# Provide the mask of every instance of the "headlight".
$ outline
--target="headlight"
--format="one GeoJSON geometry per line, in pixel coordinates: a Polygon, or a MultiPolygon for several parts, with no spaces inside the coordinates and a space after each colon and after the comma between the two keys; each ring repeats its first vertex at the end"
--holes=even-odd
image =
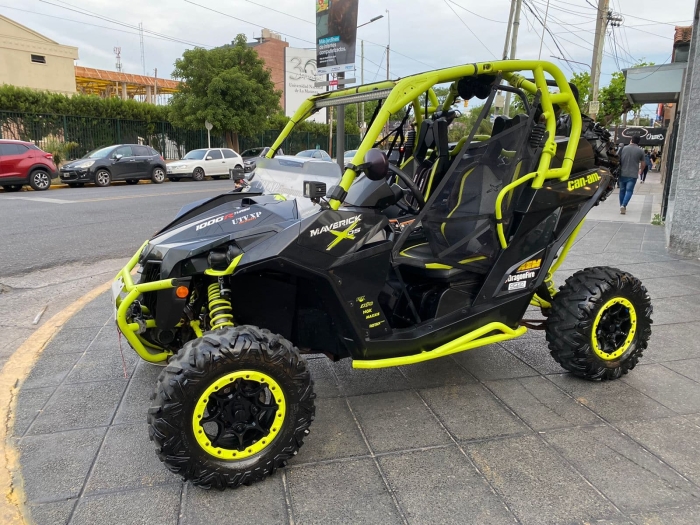
{"type": "Polygon", "coordinates": [[[74,168],[83,169],[88,168],[95,164],[96,160],[88,160],[73,165],[72,167],[74,168]]]}

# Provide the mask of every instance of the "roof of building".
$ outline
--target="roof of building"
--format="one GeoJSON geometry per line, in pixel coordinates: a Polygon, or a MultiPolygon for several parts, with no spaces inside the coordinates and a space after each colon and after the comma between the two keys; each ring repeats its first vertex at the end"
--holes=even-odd
{"type": "Polygon", "coordinates": [[[180,81],[121,72],[104,70],[79,66],[75,66],[75,72],[76,80],[81,79],[87,81],[101,82],[106,83],[124,83],[141,86],[156,86],[160,93],[164,93],[177,91],[180,85],[180,81]]]}
{"type": "Polygon", "coordinates": [[[675,26],[674,42],[674,46],[687,43],[689,44],[692,38],[692,26],[675,26]]]}

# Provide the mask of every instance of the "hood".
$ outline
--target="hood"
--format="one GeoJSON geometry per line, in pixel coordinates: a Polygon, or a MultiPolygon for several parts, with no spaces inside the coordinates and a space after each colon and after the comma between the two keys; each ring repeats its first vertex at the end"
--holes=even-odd
{"type": "Polygon", "coordinates": [[[301,220],[294,200],[279,200],[272,196],[229,193],[200,203],[179,219],[178,218],[152,238],[142,252],[139,262],[143,265],[148,262],[159,262],[161,266],[161,278],[168,277],[177,263],[200,256],[205,256],[213,248],[235,242],[242,251],[249,249],[278,232],[301,220]]]}

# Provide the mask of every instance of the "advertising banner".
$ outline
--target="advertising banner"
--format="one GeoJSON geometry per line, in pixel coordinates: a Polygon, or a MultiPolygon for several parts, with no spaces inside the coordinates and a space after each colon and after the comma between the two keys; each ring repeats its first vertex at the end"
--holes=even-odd
{"type": "MultiPolygon", "coordinates": [[[[286,116],[292,116],[305,99],[322,92],[326,89],[314,86],[317,73],[316,50],[312,48],[308,49],[287,47],[285,51],[285,110],[286,116]]],[[[326,123],[326,109],[324,108],[310,117],[308,120],[322,123],[326,123]]]]}
{"type": "MultiPolygon", "coordinates": [[[[616,144],[629,144],[633,136],[640,136],[640,146],[663,146],[668,128],[664,128],[633,126],[623,127],[617,127],[616,144]]],[[[614,127],[611,131],[613,137],[615,137],[615,130],[614,127]]]]}
{"type": "Polygon", "coordinates": [[[317,73],[321,75],[351,71],[355,70],[355,59],[358,5],[359,0],[315,0],[316,10],[317,45],[316,49],[317,57],[317,73]]]}

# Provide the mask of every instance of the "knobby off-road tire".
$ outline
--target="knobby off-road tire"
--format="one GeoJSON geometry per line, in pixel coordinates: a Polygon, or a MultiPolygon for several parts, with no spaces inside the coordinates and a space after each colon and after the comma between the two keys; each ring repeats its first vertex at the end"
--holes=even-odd
{"type": "Polygon", "coordinates": [[[550,315],[546,324],[546,336],[551,354],[560,365],[574,375],[591,380],[609,380],[619,378],[635,367],[647,346],[651,331],[651,315],[653,310],[649,295],[639,279],[618,269],[606,267],[595,267],[580,271],[569,277],[554,298],[550,315]]]}
{"type": "MultiPolygon", "coordinates": [[[[302,445],[315,414],[313,384],[308,367],[296,348],[284,338],[253,326],[238,326],[208,332],[201,338],[188,342],[161,373],[153,396],[154,402],[148,413],[149,433],[156,446],[156,453],[171,471],[198,486],[222,490],[262,480],[286,463],[302,445]],[[258,415],[251,426],[265,427],[264,415],[272,423],[267,427],[268,435],[242,447],[229,445],[222,451],[218,446],[227,434],[211,437],[206,425],[213,426],[213,422],[205,423],[214,413],[222,427],[240,431],[241,424],[233,422],[231,427],[223,427],[222,414],[244,414],[240,407],[241,385],[256,385],[240,377],[267,377],[258,383],[272,395],[270,403],[278,406],[269,418],[266,412],[258,415]],[[239,400],[217,405],[222,398],[239,400]],[[193,421],[203,416],[201,424],[193,421]],[[223,452],[226,459],[215,456],[223,452]],[[273,426],[280,420],[282,425],[273,426]]],[[[257,413],[260,409],[249,404],[250,413],[257,413]]]]}

